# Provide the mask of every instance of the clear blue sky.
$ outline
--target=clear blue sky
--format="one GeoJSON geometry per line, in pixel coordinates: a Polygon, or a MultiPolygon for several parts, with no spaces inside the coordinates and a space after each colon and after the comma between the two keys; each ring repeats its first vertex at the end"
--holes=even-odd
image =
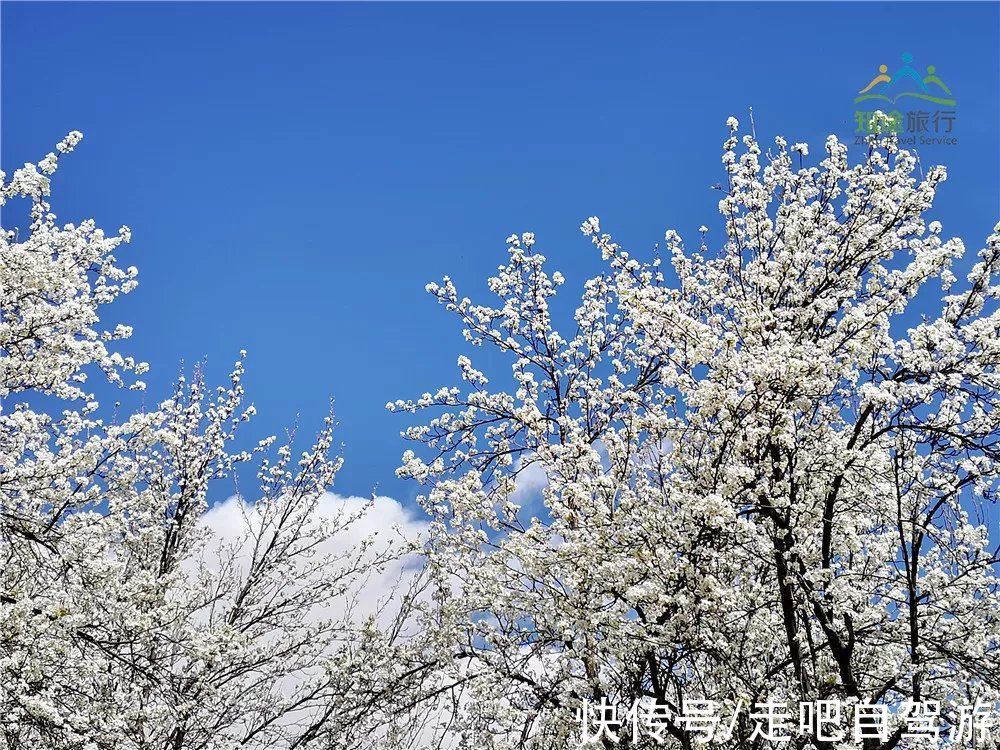
{"type": "Polygon", "coordinates": [[[121,258],[140,267],[140,288],[118,306],[116,315],[137,327],[127,351],[150,362],[149,400],[165,397],[181,363],[207,359],[209,374],[218,381],[242,347],[250,351],[247,387],[259,409],[256,433],[278,433],[299,414],[302,430],[314,431],[333,395],[347,464],[336,489],[344,493],[381,492],[410,500],[417,489],[394,478],[407,418],[385,412],[384,402],[456,382],[455,357],[464,350],[459,329],[423,290],[425,283],[450,273],[469,296],[484,296],[486,277],[504,257],[504,238],[513,231],[536,231],[540,248],[568,278],[567,290],[598,270],[600,263],[577,227],[593,214],[633,250],[649,249],[672,226],[691,239],[702,222],[720,232],[715,209],[725,117],[754,108],[758,135],[810,142],[816,155],[827,132],[853,140],[855,96],[885,62],[892,69],[907,52],[921,71],[931,63],[956,96],[955,145],[920,148],[924,162],[945,162],[951,171],[934,215],[975,250],[1000,215],[1000,5],[983,3],[851,4],[340,4],[2,3],[2,163],[5,170],[41,157],[71,128],[85,132],[85,140],[58,173],[55,209],[68,222],[91,216],[108,229],[130,224],[135,239],[121,258]]]}

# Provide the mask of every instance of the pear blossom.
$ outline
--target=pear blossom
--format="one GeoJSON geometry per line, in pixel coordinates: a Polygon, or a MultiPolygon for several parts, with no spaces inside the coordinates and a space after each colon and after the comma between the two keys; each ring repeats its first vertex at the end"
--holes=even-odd
{"type": "Polygon", "coordinates": [[[232,447],[237,432],[256,412],[243,393],[243,351],[226,386],[212,391],[199,373],[179,378],[172,396],[133,414],[104,410],[88,383],[102,375],[114,388],[141,388],[146,365],[118,350],[133,333],[129,325],[101,326],[104,309],[134,289],[139,271],[116,260],[131,236],[127,228],[107,235],[91,220],[59,226],[47,200],[58,164],[83,138],[75,130],[37,165],[27,164],[0,181],[0,206],[26,199],[30,204],[30,226],[0,231],[0,748],[152,750],[407,747],[422,729],[406,685],[424,673],[423,658],[403,641],[401,628],[418,594],[420,577],[401,577],[398,601],[365,602],[364,591],[371,578],[401,570],[414,540],[377,538],[363,529],[377,502],[333,506],[327,492],[342,462],[333,453],[332,418],[327,419],[310,447],[295,459],[289,444],[270,453],[272,438],[262,439],[249,452],[232,447]],[[208,524],[210,490],[248,461],[257,461],[259,488],[226,504],[233,512],[226,536],[208,524]]]}
{"type": "Polygon", "coordinates": [[[463,391],[396,403],[398,412],[427,413],[399,472],[422,484],[421,502],[431,518],[428,571],[441,593],[428,621],[440,634],[440,678],[453,691],[455,748],[536,749],[579,747],[579,715],[586,700],[622,717],[646,700],[668,708],[661,739],[606,734],[594,747],[690,749],[701,740],[678,716],[686,701],[807,703],[824,700],[876,707],[887,719],[887,738],[833,744],[807,728],[788,743],[755,740],[747,722],[713,744],[731,748],[783,746],[875,750],[925,746],[905,738],[907,706],[925,700],[939,703],[942,738],[959,737],[963,704],[995,706],[1000,698],[1000,587],[997,538],[986,525],[1000,476],[1000,223],[969,264],[965,244],[928,217],[947,172],[939,166],[924,170],[892,135],[873,135],[857,163],[833,135],[817,168],[798,169],[782,137],[769,154],[730,117],[722,162],[727,176],[718,208],[725,228],[720,240],[689,251],[675,230],[664,235],[673,274],[619,244],[595,216],[580,227],[604,260],[605,272],[585,283],[576,310],[563,327],[554,311],[559,282],[538,249],[511,235],[507,260],[488,284],[497,301],[480,305],[463,298],[450,281],[428,288],[474,342],[494,351],[459,361],[464,381],[475,366],[490,374],[463,391]],[[525,492],[527,471],[545,481],[525,492]],[[507,384],[494,366],[499,358],[507,360],[507,384]],[[941,281],[946,292],[926,306],[941,281]]]}

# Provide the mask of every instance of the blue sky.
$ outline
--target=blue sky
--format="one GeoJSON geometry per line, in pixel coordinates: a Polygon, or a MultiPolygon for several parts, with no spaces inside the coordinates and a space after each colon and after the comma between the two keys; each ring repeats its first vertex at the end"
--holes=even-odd
{"type": "Polygon", "coordinates": [[[366,495],[373,489],[408,501],[418,489],[394,478],[407,418],[385,412],[384,403],[456,382],[455,359],[464,349],[459,329],[422,289],[446,273],[471,297],[485,297],[485,278],[504,258],[504,238],[513,231],[535,231],[540,249],[568,277],[567,291],[600,270],[600,262],[577,227],[592,214],[634,252],[650,249],[671,226],[690,239],[702,223],[720,233],[715,209],[725,117],[753,109],[759,136],[810,142],[818,153],[827,132],[853,141],[855,96],[885,63],[892,69],[907,52],[921,71],[931,63],[956,96],[956,145],[918,148],[925,163],[944,162],[951,170],[934,215],[976,250],[1000,214],[1000,5],[994,3],[548,4],[1,3],[2,165],[6,170],[44,155],[69,129],[81,129],[86,139],[58,173],[54,208],[66,222],[92,217],[109,230],[128,223],[135,237],[121,259],[140,268],[140,286],[114,313],[137,328],[127,351],[151,363],[148,400],[166,396],[181,364],[206,360],[209,376],[219,381],[241,348],[249,350],[247,387],[259,410],[253,434],[279,433],[299,415],[300,430],[313,432],[334,396],[346,463],[336,489],[366,495]]]}

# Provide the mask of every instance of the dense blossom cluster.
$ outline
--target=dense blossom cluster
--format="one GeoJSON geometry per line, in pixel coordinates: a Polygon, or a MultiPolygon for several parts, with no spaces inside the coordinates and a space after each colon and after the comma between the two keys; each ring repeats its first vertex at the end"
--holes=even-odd
{"type": "MultiPolygon", "coordinates": [[[[273,462],[262,457],[257,498],[234,500],[240,511],[226,539],[212,533],[204,519],[209,484],[269,447],[268,439],[248,453],[230,448],[237,427],[251,418],[254,408],[244,404],[242,356],[227,386],[211,392],[200,377],[179,381],[174,395],[151,410],[107,418],[88,388],[88,376],[102,372],[114,387],[143,387],[129,378],[146,368],[110,348],[131,333],[126,325],[103,331],[98,311],[136,286],[136,269],[119,267],[114,252],[130,237],[126,228],[109,238],[91,222],[59,226],[46,199],[59,156],[50,153],[37,165],[27,164],[1,183],[0,204],[27,198],[31,206],[28,232],[4,231],[0,239],[0,747],[16,750],[152,750],[208,748],[330,748],[378,746],[377,738],[404,737],[414,731],[382,714],[384,681],[410,668],[391,617],[357,616],[357,602],[369,577],[394,562],[406,547],[351,532],[368,508],[320,509],[341,462],[330,454],[332,438],[329,419],[311,448],[296,458],[286,445],[273,462]]],[[[57,149],[66,154],[82,137],[74,132],[57,149]]],[[[405,596],[394,616],[405,615],[405,596]]]]}
{"type": "MultiPolygon", "coordinates": [[[[457,645],[445,666],[457,694],[458,746],[472,748],[566,748],[579,743],[579,713],[584,702],[624,715],[649,700],[678,716],[686,701],[708,700],[728,711],[770,700],[793,704],[831,701],[886,707],[886,735],[834,741],[812,732],[796,739],[795,746],[881,748],[924,746],[929,740],[905,736],[909,706],[935,701],[940,706],[941,740],[957,742],[961,705],[995,705],[1000,697],[1000,597],[996,551],[986,531],[1000,468],[1000,285],[1000,224],[960,283],[951,269],[964,259],[964,245],[926,217],[946,170],[925,170],[891,137],[872,136],[861,163],[850,164],[846,146],[831,135],[820,161],[810,163],[808,146],[778,139],[767,152],[730,117],[722,158],[727,179],[718,208],[726,231],[721,243],[689,250],[672,230],[664,237],[671,268],[633,258],[591,217],[581,227],[605,259],[609,272],[587,282],[568,335],[559,334],[550,309],[562,276],[549,272],[531,234],[509,237],[509,260],[489,282],[499,304],[474,304],[447,278],[427,290],[460,319],[467,341],[507,356],[512,386],[496,385],[465,356],[458,362],[466,389],[448,388],[390,408],[434,415],[405,434],[424,447],[407,452],[399,473],[427,484],[424,506],[434,519],[427,556],[440,591],[440,617],[457,645]],[[520,488],[527,476],[544,476],[538,502],[526,504],[520,488]],[[938,286],[940,309],[921,317],[938,286]]],[[[717,744],[738,749],[769,745],[743,716],[717,744]]],[[[660,739],[667,746],[691,748],[699,738],[680,721],[664,720],[660,739]]],[[[603,736],[597,747],[658,747],[652,738],[603,736]]]]}
{"type": "Polygon", "coordinates": [[[100,310],[136,285],[137,272],[115,259],[129,229],[108,237],[91,222],[59,226],[48,202],[51,174],[82,137],[74,132],[53,153],[0,179],[0,203],[28,200],[31,226],[0,234],[0,747],[64,750],[415,749],[569,750],[586,740],[596,747],[692,749],[705,739],[708,705],[729,720],[712,728],[712,742],[723,747],[886,750],[974,740],[977,747],[996,747],[999,734],[981,718],[1000,702],[1000,597],[997,549],[987,530],[1000,472],[1000,224],[970,264],[963,245],[926,218],[946,171],[920,167],[892,138],[874,135],[860,164],[834,136],[814,165],[808,145],[777,139],[768,153],[730,117],[722,160],[727,179],[719,205],[725,236],[712,248],[707,225],[693,251],[671,230],[654,258],[640,261],[615,242],[594,216],[582,224],[608,269],[586,283],[566,336],[556,324],[561,273],[549,271],[531,233],[508,237],[508,260],[488,283],[499,304],[475,304],[447,277],[427,290],[460,321],[470,350],[457,359],[461,383],[387,406],[427,417],[403,433],[412,442],[397,473],[422,483],[430,532],[422,548],[368,533],[372,503],[331,505],[330,487],[341,464],[332,454],[332,420],[303,454],[265,439],[249,450],[235,449],[236,431],[255,414],[244,398],[242,355],[226,387],[210,390],[200,375],[180,379],[171,398],[128,416],[101,408],[88,378],[103,375],[113,389],[140,388],[145,365],[115,351],[130,327],[102,328],[100,310]],[[259,489],[209,508],[210,487],[246,462],[258,462],[259,489]],[[784,706],[843,707],[844,731],[830,734],[831,715],[817,715],[786,735],[784,706]],[[390,598],[372,602],[373,583],[399,574],[390,598]],[[509,383],[493,357],[472,357],[485,346],[508,360],[509,383]]]}

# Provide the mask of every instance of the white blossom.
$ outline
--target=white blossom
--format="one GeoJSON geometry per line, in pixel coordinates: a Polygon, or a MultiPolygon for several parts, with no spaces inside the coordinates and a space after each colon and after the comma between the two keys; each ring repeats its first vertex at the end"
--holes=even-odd
{"type": "MultiPolygon", "coordinates": [[[[638,700],[654,699],[676,708],[685,700],[838,700],[899,708],[906,700],[940,700],[946,729],[962,704],[1000,699],[1000,585],[996,544],[980,521],[1000,475],[999,224],[960,290],[950,267],[965,253],[962,241],[942,238],[940,223],[926,221],[945,170],[919,171],[916,160],[890,136],[874,135],[860,164],[849,164],[847,147],[831,135],[817,169],[796,170],[781,138],[776,155],[765,157],[752,135],[737,139],[738,121],[730,117],[722,156],[728,184],[718,205],[726,229],[720,243],[689,253],[674,230],[664,236],[677,281],[622,248],[593,216],[581,226],[607,264],[605,273],[586,282],[575,314],[561,334],[552,309],[558,283],[541,256],[514,243],[489,288],[498,300],[482,305],[431,288],[473,341],[508,359],[511,378],[400,404],[404,411],[434,410],[417,430],[400,473],[424,483],[422,503],[433,519],[428,552],[432,575],[443,594],[430,622],[440,635],[442,679],[451,680],[457,747],[509,749],[576,748],[581,700],[605,700],[623,717],[638,700]],[[936,312],[918,316],[933,288],[935,278],[951,286],[936,312]],[[526,473],[545,479],[526,497],[526,473]]],[[[688,727],[673,721],[665,746],[697,746],[688,727]]],[[[716,743],[734,749],[751,746],[736,736],[716,743]]]]}
{"type": "MultiPolygon", "coordinates": [[[[59,226],[46,199],[60,158],[54,153],[15,172],[0,188],[0,204],[30,199],[30,227],[0,232],[0,747],[113,750],[276,748],[377,748],[406,746],[421,732],[407,683],[422,675],[419,653],[403,642],[401,629],[418,591],[420,577],[401,577],[396,601],[364,601],[366,584],[391,570],[400,575],[413,543],[361,531],[380,506],[374,501],[331,511],[326,492],[341,464],[332,454],[332,419],[328,418],[310,448],[294,460],[289,445],[268,459],[269,438],[249,452],[233,448],[236,430],[256,412],[244,399],[242,351],[227,386],[211,391],[199,374],[180,378],[171,399],[131,415],[104,411],[87,385],[96,371],[117,387],[138,387],[146,365],[116,350],[133,333],[130,325],[100,326],[104,308],[134,288],[138,270],[119,266],[116,258],[130,231],[107,236],[91,220],[59,226]],[[211,487],[256,457],[260,489],[238,499],[229,537],[218,537],[204,521],[211,487]]],[[[75,131],[55,148],[60,155],[70,152],[83,137],[75,131]]]]}

